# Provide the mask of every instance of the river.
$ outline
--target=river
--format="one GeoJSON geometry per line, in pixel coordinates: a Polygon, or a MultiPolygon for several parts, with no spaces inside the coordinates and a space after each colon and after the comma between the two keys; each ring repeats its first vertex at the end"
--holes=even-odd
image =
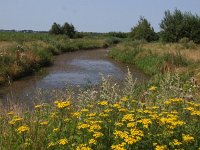
{"type": "Polygon", "coordinates": [[[2,105],[25,104],[29,105],[34,102],[35,103],[46,98],[51,98],[51,93],[54,91],[63,89],[69,86],[72,87],[82,87],[88,85],[97,85],[101,80],[101,75],[110,75],[118,82],[123,80],[126,74],[128,66],[130,70],[134,78],[140,81],[148,79],[146,75],[137,69],[133,66],[129,66],[126,65],[115,61],[107,56],[109,49],[97,49],[95,50],[86,50],[67,53],[62,54],[54,57],[55,58],[54,63],[52,66],[42,69],[44,73],[37,73],[34,75],[27,77],[21,79],[13,82],[9,86],[0,87],[0,101],[2,105]]]}

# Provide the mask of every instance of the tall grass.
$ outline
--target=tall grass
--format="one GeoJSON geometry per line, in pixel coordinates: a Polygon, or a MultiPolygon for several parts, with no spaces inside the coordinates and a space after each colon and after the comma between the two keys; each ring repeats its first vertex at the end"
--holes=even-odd
{"type": "MultiPolygon", "coordinates": [[[[128,41],[130,42],[125,42],[118,45],[111,49],[110,54],[109,52],[110,56],[111,57],[119,61],[126,63],[133,64],[140,69],[146,73],[150,75],[155,75],[161,73],[163,73],[169,71],[175,71],[179,68],[191,68],[191,66],[197,62],[197,61],[190,59],[188,59],[188,57],[183,51],[179,50],[170,51],[163,49],[164,45],[155,44],[133,41],[134,42],[128,41]]],[[[191,55],[194,55],[192,50],[190,51],[191,55]]]]}

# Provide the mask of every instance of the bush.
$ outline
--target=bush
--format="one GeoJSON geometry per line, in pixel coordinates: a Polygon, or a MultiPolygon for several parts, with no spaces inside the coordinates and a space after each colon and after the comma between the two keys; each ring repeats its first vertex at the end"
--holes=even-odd
{"type": "Polygon", "coordinates": [[[160,36],[163,41],[168,42],[177,42],[181,40],[184,42],[184,40],[192,40],[196,43],[200,43],[200,17],[196,15],[191,14],[190,12],[186,12],[182,13],[181,11],[176,9],[172,14],[169,10],[165,12],[165,15],[163,19],[160,24],[161,32],[160,36]],[[184,38],[186,39],[182,39],[182,38],[184,38]]]}
{"type": "Polygon", "coordinates": [[[153,41],[158,40],[158,36],[157,35],[154,31],[153,27],[151,27],[151,24],[143,17],[142,16],[138,22],[138,25],[132,28],[131,31],[130,35],[133,39],[138,40],[145,40],[149,42],[153,41]]]}

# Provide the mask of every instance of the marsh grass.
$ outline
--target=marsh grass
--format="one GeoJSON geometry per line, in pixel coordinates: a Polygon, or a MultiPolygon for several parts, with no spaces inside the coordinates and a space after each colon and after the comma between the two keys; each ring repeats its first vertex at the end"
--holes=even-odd
{"type": "Polygon", "coordinates": [[[66,97],[56,99],[51,103],[40,103],[35,105],[33,111],[19,110],[15,109],[8,111],[2,111],[0,119],[0,139],[1,149],[52,149],[75,149],[79,150],[86,149],[90,150],[113,149],[121,150],[125,149],[129,150],[136,149],[198,149],[200,145],[199,131],[200,123],[199,119],[200,115],[200,104],[198,98],[194,95],[199,89],[189,82],[181,82],[179,75],[168,73],[165,77],[161,76],[159,80],[160,84],[155,87],[155,81],[150,82],[143,90],[136,92],[139,85],[132,78],[130,71],[126,77],[124,87],[120,88],[114,83],[110,82],[110,78],[103,77],[101,85],[98,90],[90,88],[81,92],[74,98],[72,92],[69,92],[66,97]],[[193,99],[188,99],[184,96],[188,94],[193,94],[193,99]]]}
{"type": "Polygon", "coordinates": [[[63,52],[69,52],[78,50],[91,49],[106,47],[113,43],[107,42],[105,37],[95,37],[89,38],[87,37],[79,39],[70,39],[65,36],[58,36],[52,35],[45,33],[14,33],[1,33],[0,36],[0,84],[7,82],[8,78],[15,79],[31,74],[35,72],[40,68],[44,66],[51,65],[53,62],[53,55],[57,55],[63,52]]]}
{"type": "Polygon", "coordinates": [[[189,74],[195,71],[193,70],[198,67],[199,61],[200,48],[199,45],[195,45],[195,48],[187,47],[180,43],[150,43],[133,41],[129,41],[120,44],[114,47],[110,52],[110,57],[111,57],[119,61],[126,63],[133,64],[140,69],[146,73],[150,75],[155,75],[160,73],[164,73],[169,71],[174,72],[178,72],[182,74],[189,74]]]}

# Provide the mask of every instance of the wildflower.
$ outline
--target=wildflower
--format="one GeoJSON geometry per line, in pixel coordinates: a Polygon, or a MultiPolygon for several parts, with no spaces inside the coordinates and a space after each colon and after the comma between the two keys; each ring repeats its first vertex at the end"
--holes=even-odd
{"type": "Polygon", "coordinates": [[[98,138],[103,136],[103,133],[99,132],[94,132],[93,136],[94,138],[98,138]]]}
{"type": "Polygon", "coordinates": [[[135,122],[131,122],[126,125],[128,126],[126,127],[131,128],[136,126],[136,123],[135,122]]]}
{"type": "Polygon", "coordinates": [[[149,125],[153,123],[152,122],[150,119],[142,119],[138,121],[136,121],[143,124],[144,128],[148,128],[149,125]]]}
{"type": "Polygon", "coordinates": [[[62,109],[67,107],[70,106],[71,103],[69,101],[65,101],[59,102],[60,101],[55,101],[54,103],[58,108],[62,109]]]}
{"type": "Polygon", "coordinates": [[[100,113],[99,116],[102,117],[108,117],[109,115],[105,113],[100,113]]]}
{"type": "Polygon", "coordinates": [[[187,134],[183,134],[182,137],[184,142],[188,143],[189,142],[194,142],[194,137],[193,137],[188,134],[186,135],[187,134]]]}
{"type": "Polygon", "coordinates": [[[59,145],[65,145],[69,142],[68,141],[65,137],[64,139],[60,139],[58,142],[59,145]]]}
{"type": "Polygon", "coordinates": [[[29,138],[25,139],[25,141],[24,146],[27,147],[31,145],[31,140],[32,139],[29,138]]]}
{"type": "Polygon", "coordinates": [[[50,142],[49,144],[48,142],[48,147],[46,148],[50,148],[56,145],[55,144],[54,142],[50,142]]]}
{"type": "Polygon", "coordinates": [[[81,144],[75,149],[78,150],[93,150],[85,144],[81,144]]]}
{"type": "Polygon", "coordinates": [[[53,132],[58,132],[59,130],[59,128],[55,128],[54,127],[53,132]]]}
{"type": "Polygon", "coordinates": [[[106,101],[102,101],[97,103],[100,105],[105,106],[109,105],[108,104],[108,102],[106,101]]]}
{"type": "Polygon", "coordinates": [[[91,125],[89,128],[89,132],[94,132],[96,130],[100,130],[101,128],[101,126],[97,124],[93,124],[95,125],[91,125]]]}
{"type": "Polygon", "coordinates": [[[125,102],[126,101],[128,101],[128,98],[126,97],[122,97],[122,99],[121,100],[125,102]]]}
{"type": "Polygon", "coordinates": [[[111,109],[105,109],[104,112],[107,113],[111,112],[113,110],[111,109]]]}
{"type": "Polygon", "coordinates": [[[96,113],[89,113],[91,114],[87,114],[86,116],[91,117],[95,117],[96,115],[96,113]]]}
{"type": "Polygon", "coordinates": [[[164,102],[165,105],[175,104],[179,104],[183,102],[183,99],[181,98],[172,98],[174,99],[169,99],[164,102]]]}
{"type": "Polygon", "coordinates": [[[121,144],[113,145],[112,144],[111,149],[116,150],[125,150],[124,146],[127,144],[123,142],[121,144]]]}
{"type": "Polygon", "coordinates": [[[90,139],[89,142],[90,145],[94,144],[95,146],[97,142],[95,139],[90,139]]]}
{"type": "Polygon", "coordinates": [[[40,125],[48,125],[48,121],[42,121],[44,122],[40,122],[40,125]]]}
{"type": "Polygon", "coordinates": [[[191,115],[193,116],[197,115],[195,116],[200,116],[200,111],[193,111],[192,110],[191,115]]]}
{"type": "Polygon", "coordinates": [[[89,127],[91,125],[85,124],[80,124],[76,127],[79,129],[84,129],[89,127]]]}
{"type": "Polygon", "coordinates": [[[179,139],[174,139],[172,143],[172,145],[176,146],[180,146],[182,143],[177,140],[179,139]]]}
{"type": "Polygon", "coordinates": [[[29,132],[28,131],[30,130],[29,127],[25,126],[21,126],[15,130],[19,133],[29,132]]]}
{"type": "Polygon", "coordinates": [[[152,86],[147,90],[152,91],[154,91],[158,88],[156,86],[152,86]]]}
{"type": "Polygon", "coordinates": [[[11,111],[6,114],[10,115],[13,115],[14,113],[15,112],[11,111]]]}
{"type": "Polygon", "coordinates": [[[127,114],[123,116],[122,121],[134,121],[134,115],[132,114],[127,114]]]}
{"type": "Polygon", "coordinates": [[[41,109],[43,105],[37,105],[36,104],[35,109],[41,109]]]}
{"type": "Polygon", "coordinates": [[[53,118],[57,118],[57,113],[54,112],[50,114],[50,117],[53,118]]]}
{"type": "Polygon", "coordinates": [[[156,146],[155,150],[167,150],[167,146],[165,145],[156,145],[156,146]]]}
{"type": "Polygon", "coordinates": [[[9,122],[10,125],[13,125],[17,123],[18,122],[22,121],[23,119],[23,118],[15,116],[14,116],[12,120],[10,121],[9,122]]]}
{"type": "Polygon", "coordinates": [[[81,112],[89,112],[89,110],[87,109],[82,109],[81,112]]]}
{"type": "Polygon", "coordinates": [[[78,118],[81,116],[81,112],[74,112],[72,115],[73,117],[78,118]]]}
{"type": "Polygon", "coordinates": [[[115,126],[119,126],[119,127],[123,126],[123,123],[119,122],[115,122],[115,126]]]}

